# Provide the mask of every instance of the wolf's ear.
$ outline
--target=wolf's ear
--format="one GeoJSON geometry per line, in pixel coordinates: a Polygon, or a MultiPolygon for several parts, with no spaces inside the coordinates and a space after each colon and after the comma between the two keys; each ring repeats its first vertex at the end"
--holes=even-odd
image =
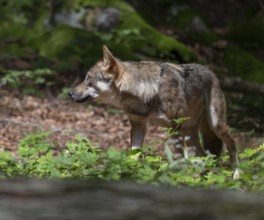
{"type": "Polygon", "coordinates": [[[103,64],[101,68],[101,71],[107,74],[114,75],[112,76],[117,77],[119,73],[118,72],[118,67],[117,60],[106,46],[104,44],[103,49],[103,64]]]}

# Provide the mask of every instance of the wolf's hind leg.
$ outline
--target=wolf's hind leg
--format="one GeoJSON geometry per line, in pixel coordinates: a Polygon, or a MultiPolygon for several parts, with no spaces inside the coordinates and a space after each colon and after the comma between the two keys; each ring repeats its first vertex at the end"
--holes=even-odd
{"type": "Polygon", "coordinates": [[[131,145],[132,149],[136,149],[142,147],[144,140],[144,139],[146,132],[146,119],[144,116],[130,115],[129,116],[129,117],[131,125],[131,134],[130,132],[131,145]]]}
{"type": "MultiPolygon", "coordinates": [[[[211,129],[216,135],[216,136],[224,142],[227,148],[229,154],[230,160],[231,165],[234,166],[238,165],[239,163],[236,146],[234,141],[229,132],[226,120],[226,105],[223,93],[218,89],[216,87],[216,91],[212,91],[216,94],[212,94],[210,104],[207,109],[207,120],[211,129]]],[[[236,168],[233,175],[233,179],[238,179],[240,178],[240,174],[244,172],[240,168],[236,168]]]]}
{"type": "Polygon", "coordinates": [[[217,136],[220,139],[224,142],[227,148],[230,158],[231,165],[235,165],[239,163],[238,160],[236,146],[234,141],[229,132],[226,120],[226,105],[223,93],[217,89],[216,88],[215,94],[212,94],[210,104],[207,109],[207,120],[212,130],[217,136]]]}
{"type": "MultiPolygon", "coordinates": [[[[221,125],[213,129],[218,137],[225,143],[229,154],[230,160],[231,165],[234,166],[238,165],[239,163],[237,152],[236,148],[235,143],[228,130],[228,128],[226,124],[221,124],[221,125]]],[[[233,179],[238,179],[240,178],[240,174],[244,172],[239,168],[237,168],[234,170],[233,179]]]]}
{"type": "Polygon", "coordinates": [[[196,157],[197,156],[205,156],[205,154],[203,149],[201,146],[199,136],[198,127],[197,123],[191,123],[191,124],[187,121],[188,122],[184,122],[180,127],[179,125],[179,134],[175,135],[174,138],[174,139],[178,140],[177,142],[178,145],[182,146],[182,150],[186,153],[191,150],[192,152],[194,149],[196,157]]]}
{"type": "Polygon", "coordinates": [[[230,158],[231,165],[235,165],[239,163],[238,160],[237,152],[234,140],[233,139],[230,134],[226,125],[221,125],[214,129],[214,130],[216,134],[226,145],[230,158]]]}

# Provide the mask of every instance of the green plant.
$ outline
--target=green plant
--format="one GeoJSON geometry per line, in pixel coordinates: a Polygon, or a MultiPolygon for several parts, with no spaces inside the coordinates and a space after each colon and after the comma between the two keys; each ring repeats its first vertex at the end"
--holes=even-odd
{"type": "Polygon", "coordinates": [[[70,90],[70,88],[66,87],[62,88],[62,89],[58,96],[60,98],[64,98],[68,97],[68,93],[70,90]]]}
{"type": "Polygon", "coordinates": [[[11,177],[18,176],[20,171],[18,161],[12,156],[10,152],[1,152],[0,155],[0,179],[11,177]]]}
{"type": "Polygon", "coordinates": [[[214,156],[201,157],[191,157],[187,158],[173,159],[173,154],[167,145],[165,149],[167,157],[165,158],[158,156],[156,150],[152,147],[143,147],[142,149],[130,150],[130,149],[121,151],[109,146],[108,151],[103,151],[98,147],[93,145],[87,138],[79,136],[75,137],[64,146],[60,147],[49,141],[50,132],[44,132],[46,133],[30,134],[20,140],[17,157],[13,157],[9,152],[0,152],[0,178],[28,177],[63,178],[73,178],[94,180],[119,181],[134,181],[142,183],[149,183],[157,185],[164,184],[173,185],[179,187],[184,186],[210,188],[245,190],[264,190],[264,179],[263,175],[264,167],[264,144],[257,148],[247,149],[239,154],[241,161],[239,167],[243,172],[240,180],[233,180],[232,175],[233,171],[226,165],[228,160],[228,155],[224,154],[217,162],[214,156]]]}
{"type": "Polygon", "coordinates": [[[52,80],[49,80],[49,77],[51,77],[54,75],[54,71],[50,69],[46,69],[26,70],[21,71],[17,70],[6,70],[2,69],[0,70],[3,74],[3,77],[1,77],[0,82],[0,84],[9,86],[12,88],[18,88],[25,92],[26,93],[35,93],[38,86],[42,86],[47,85],[45,86],[50,86],[53,84],[52,80]]]}
{"type": "Polygon", "coordinates": [[[119,29],[113,30],[109,32],[105,33],[106,32],[97,32],[97,36],[101,38],[102,41],[108,43],[110,42],[118,44],[130,44],[135,45],[145,43],[147,42],[146,38],[143,37],[141,31],[140,33],[140,29],[134,28],[130,28],[132,29],[119,29]]]}

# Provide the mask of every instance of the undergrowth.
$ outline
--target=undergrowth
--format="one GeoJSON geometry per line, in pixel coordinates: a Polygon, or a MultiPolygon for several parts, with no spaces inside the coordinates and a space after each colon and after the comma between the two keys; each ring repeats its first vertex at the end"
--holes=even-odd
{"type": "Polygon", "coordinates": [[[3,86],[7,86],[11,88],[12,89],[17,89],[23,92],[23,93],[32,94],[39,94],[39,90],[38,89],[39,87],[50,86],[54,84],[54,79],[55,72],[52,70],[48,68],[43,69],[27,70],[7,70],[0,67],[0,87],[3,86]]]}
{"type": "Polygon", "coordinates": [[[239,167],[244,171],[239,180],[232,180],[232,170],[228,165],[228,156],[224,155],[218,160],[212,156],[200,158],[195,157],[183,158],[175,160],[171,150],[167,145],[165,149],[167,157],[157,156],[154,148],[149,146],[141,149],[120,151],[110,146],[106,152],[95,146],[86,137],[77,136],[67,143],[63,148],[57,146],[48,140],[50,132],[34,134],[28,135],[21,139],[16,157],[9,152],[0,152],[0,178],[50,178],[73,179],[114,181],[133,181],[141,183],[149,183],[157,185],[166,184],[180,187],[185,186],[216,189],[257,190],[264,190],[264,178],[263,174],[264,168],[264,145],[251,149],[247,149],[239,154],[241,161],[239,167]]]}

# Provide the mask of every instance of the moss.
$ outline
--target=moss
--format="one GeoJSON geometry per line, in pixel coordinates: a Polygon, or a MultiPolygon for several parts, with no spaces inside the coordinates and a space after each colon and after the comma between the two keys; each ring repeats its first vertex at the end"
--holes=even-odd
{"type": "Polygon", "coordinates": [[[133,7],[126,3],[121,0],[78,0],[74,2],[74,7],[78,9],[82,7],[90,6],[91,7],[108,7],[110,6],[118,8],[121,10],[128,11],[134,11],[133,7]]]}
{"type": "Polygon", "coordinates": [[[28,31],[28,29],[24,21],[24,20],[23,16],[18,16],[10,18],[10,16],[2,21],[1,20],[0,33],[0,41],[4,42],[0,45],[0,57],[3,58],[8,58],[16,56],[17,57],[23,56],[32,53],[32,49],[27,47],[26,39],[28,31]]]}
{"type": "MultiPolygon", "coordinates": [[[[0,38],[13,39],[18,39],[19,43],[6,44],[4,48],[0,48],[0,53],[2,50],[6,57],[9,54],[16,56],[19,54],[23,55],[32,53],[34,51],[38,53],[42,56],[51,59],[55,59],[60,62],[73,65],[79,63],[85,65],[90,65],[98,59],[101,55],[102,46],[105,42],[95,33],[60,25],[55,27],[49,32],[44,25],[45,21],[48,16],[48,11],[44,10],[38,15],[38,19],[29,26],[29,22],[24,19],[14,21],[13,15],[6,24],[2,21],[0,31],[0,38]]],[[[79,0],[72,2],[75,9],[88,6],[97,7],[106,7],[111,6],[121,10],[121,18],[122,22],[117,31],[133,30],[131,29],[139,30],[139,35],[145,40],[139,41],[135,40],[132,34],[126,43],[115,41],[107,43],[114,53],[124,59],[137,59],[137,51],[149,56],[164,58],[169,58],[183,62],[193,60],[197,57],[190,49],[183,44],[172,38],[162,34],[145,22],[130,5],[123,1],[119,0],[79,0]]],[[[122,39],[127,39],[125,34],[122,39]]]]}
{"type": "MultiPolygon", "coordinates": [[[[1,23],[0,34],[0,39],[18,40],[18,42],[7,44],[0,48],[0,52],[6,56],[23,56],[31,54],[34,52],[45,58],[58,60],[61,65],[75,65],[80,64],[86,66],[93,64],[102,55],[102,46],[105,42],[95,33],[60,25],[55,27],[50,31],[43,25],[48,16],[48,11],[43,9],[36,20],[29,25],[29,21],[18,16],[14,19],[14,14],[1,23]]],[[[144,55],[163,58],[170,58],[182,62],[187,62],[196,59],[196,55],[187,47],[178,41],[159,32],[144,21],[130,5],[123,1],[119,0],[78,0],[73,2],[76,9],[87,6],[98,7],[106,7],[111,6],[121,10],[121,18],[122,22],[120,26],[117,30],[121,31],[134,29],[139,31],[139,35],[145,40],[139,41],[135,40],[132,35],[128,43],[107,42],[112,51],[123,59],[131,59],[135,60],[139,57],[136,52],[143,52],[144,55]]],[[[125,35],[123,39],[127,39],[125,35]]]]}
{"type": "Polygon", "coordinates": [[[45,42],[42,42],[40,48],[40,53],[42,56],[53,57],[53,58],[57,56],[58,55],[60,51],[64,50],[70,43],[75,34],[75,30],[72,28],[65,26],[59,26],[55,28],[54,28],[50,34],[50,37],[45,40],[45,42]]]}
{"type": "Polygon", "coordinates": [[[243,78],[242,79],[260,82],[264,84],[264,63],[256,58],[252,55],[237,46],[231,45],[226,48],[226,49],[224,53],[224,61],[226,65],[231,73],[237,76],[241,76],[243,78]]]}
{"type": "MultiPolygon", "coordinates": [[[[180,42],[174,39],[159,32],[144,21],[134,9],[134,8],[125,2],[120,0],[111,0],[107,1],[103,0],[99,1],[89,0],[81,0],[82,4],[86,6],[94,6],[107,7],[109,6],[114,7],[122,11],[121,19],[122,23],[118,29],[139,29],[141,34],[143,38],[145,38],[147,43],[143,45],[139,44],[136,49],[146,47],[146,51],[150,48],[156,48],[160,54],[172,53],[176,53],[175,58],[179,58],[180,60],[185,62],[195,60],[196,56],[194,52],[180,42]]],[[[137,45],[132,45],[135,46],[137,45]]]]}
{"type": "Polygon", "coordinates": [[[101,55],[101,47],[102,43],[99,38],[90,32],[85,31],[80,29],[73,28],[64,25],[60,25],[53,29],[49,36],[40,46],[40,54],[45,57],[53,58],[59,60],[63,62],[77,63],[77,62],[82,64],[86,66],[89,66],[96,62],[101,55]]]}

